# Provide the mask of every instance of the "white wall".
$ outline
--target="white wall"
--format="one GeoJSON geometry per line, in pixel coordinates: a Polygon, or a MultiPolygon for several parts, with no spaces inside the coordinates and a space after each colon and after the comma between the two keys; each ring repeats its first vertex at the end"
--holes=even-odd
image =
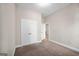
{"type": "Polygon", "coordinates": [[[1,24],[1,28],[0,26],[1,34],[1,38],[2,36],[1,41],[2,39],[1,44],[1,48],[0,46],[1,50],[1,53],[7,53],[8,55],[12,55],[15,47],[15,5],[13,4],[0,4],[0,8],[1,6],[0,10],[1,14],[0,12],[1,20],[0,18],[1,24]]]}
{"type": "Polygon", "coordinates": [[[1,51],[1,5],[0,7],[0,53],[1,51]]]}
{"type": "Polygon", "coordinates": [[[79,49],[79,4],[72,4],[60,10],[45,18],[46,19],[46,23],[50,24],[49,25],[49,33],[50,37],[49,38],[50,40],[58,42],[63,44],[66,45],[79,49]]]}
{"type": "Polygon", "coordinates": [[[21,22],[19,22],[23,19],[27,19],[25,20],[29,19],[32,20],[36,20],[38,24],[37,26],[39,27],[37,27],[38,33],[37,37],[38,35],[38,39],[36,40],[40,41],[41,39],[41,13],[36,10],[33,9],[23,8],[19,6],[16,6],[16,21],[17,19],[16,25],[17,23],[16,30],[17,30],[16,33],[16,46],[21,45],[21,22]]]}

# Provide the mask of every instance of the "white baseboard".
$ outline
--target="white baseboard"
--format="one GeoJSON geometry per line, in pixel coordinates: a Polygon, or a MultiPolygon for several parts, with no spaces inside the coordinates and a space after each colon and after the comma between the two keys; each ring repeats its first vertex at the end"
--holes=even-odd
{"type": "Polygon", "coordinates": [[[79,49],[77,48],[72,47],[58,42],[57,41],[49,40],[50,41],[62,46],[70,49],[74,51],[79,52],[79,49]]]}
{"type": "Polygon", "coordinates": [[[20,45],[16,46],[16,48],[24,46],[33,44],[43,42],[41,41],[35,41],[37,42],[33,42],[28,44],[20,45]]]}
{"type": "Polygon", "coordinates": [[[16,49],[15,47],[12,54],[13,57],[15,53],[15,49],[16,49]]]}

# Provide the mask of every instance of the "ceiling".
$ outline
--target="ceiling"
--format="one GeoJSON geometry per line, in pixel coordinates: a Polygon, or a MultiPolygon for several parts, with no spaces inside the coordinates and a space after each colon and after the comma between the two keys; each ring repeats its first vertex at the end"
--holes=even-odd
{"type": "Polygon", "coordinates": [[[45,17],[51,14],[64,7],[70,5],[69,3],[50,3],[50,5],[43,7],[36,4],[38,3],[19,3],[15,5],[18,7],[25,8],[29,9],[27,8],[38,10],[42,13],[42,16],[45,17]]]}

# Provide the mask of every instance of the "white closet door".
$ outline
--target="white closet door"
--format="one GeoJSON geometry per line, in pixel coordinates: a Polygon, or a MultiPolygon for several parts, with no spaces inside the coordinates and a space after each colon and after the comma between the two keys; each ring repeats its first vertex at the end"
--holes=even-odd
{"type": "Polygon", "coordinates": [[[22,19],[21,22],[21,39],[22,45],[25,45],[33,43],[37,41],[37,22],[33,20],[22,19]]]}

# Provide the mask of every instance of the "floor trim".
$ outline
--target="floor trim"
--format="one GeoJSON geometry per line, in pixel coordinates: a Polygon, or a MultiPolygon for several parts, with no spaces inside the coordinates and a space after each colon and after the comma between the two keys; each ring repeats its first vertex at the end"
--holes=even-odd
{"type": "Polygon", "coordinates": [[[29,44],[20,45],[16,46],[16,48],[24,46],[33,44],[43,42],[41,41],[35,41],[37,42],[33,42],[29,44]]]}
{"type": "Polygon", "coordinates": [[[14,56],[16,48],[14,48],[12,55],[13,56],[14,56]]]}
{"type": "Polygon", "coordinates": [[[77,48],[76,48],[63,44],[56,41],[50,40],[50,41],[62,46],[72,50],[76,52],[79,52],[79,49],[77,48]]]}

